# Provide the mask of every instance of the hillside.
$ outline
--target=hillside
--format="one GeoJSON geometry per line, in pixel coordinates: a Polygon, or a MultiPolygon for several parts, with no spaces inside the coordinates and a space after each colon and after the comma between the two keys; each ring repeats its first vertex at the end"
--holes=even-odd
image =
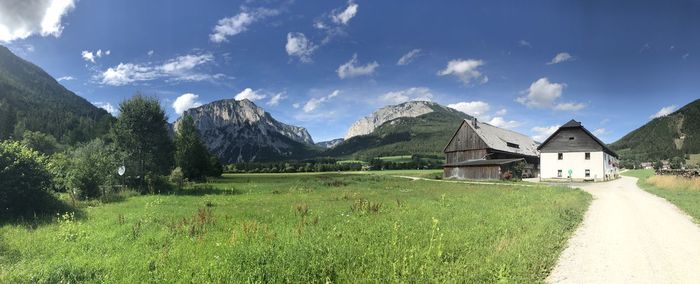
{"type": "MultiPolygon", "coordinates": [[[[262,162],[306,158],[320,152],[321,147],[315,146],[311,137],[305,128],[289,125],[279,122],[263,109],[248,100],[237,101],[233,99],[226,99],[213,102],[185,111],[183,116],[188,115],[192,117],[205,145],[225,163],[262,162]]],[[[179,118],[174,125],[176,130],[179,123],[179,118]]]]}
{"type": "Polygon", "coordinates": [[[700,100],[696,100],[665,117],[656,118],[639,128],[626,135],[619,140],[611,144],[610,147],[621,155],[623,159],[639,161],[641,162],[662,159],[666,159],[687,154],[695,154],[700,153],[700,100]]]}
{"type": "Polygon", "coordinates": [[[421,102],[431,108],[432,112],[413,117],[401,117],[386,122],[375,129],[372,133],[353,137],[322,154],[335,157],[346,156],[351,156],[355,158],[367,158],[385,156],[410,155],[414,154],[441,155],[444,147],[463,119],[470,119],[470,116],[459,111],[448,108],[435,103],[427,102],[421,102]]]}
{"type": "Polygon", "coordinates": [[[50,134],[62,142],[69,144],[88,140],[106,133],[112,116],[105,111],[96,107],[83,98],[68,90],[47,73],[39,67],[14,55],[8,48],[0,45],[0,139],[6,139],[13,135],[16,127],[18,132],[25,130],[39,131],[50,134]]]}

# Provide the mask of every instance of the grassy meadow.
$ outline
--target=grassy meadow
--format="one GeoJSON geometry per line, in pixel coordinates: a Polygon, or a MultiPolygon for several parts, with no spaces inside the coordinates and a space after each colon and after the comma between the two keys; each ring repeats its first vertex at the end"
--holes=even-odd
{"type": "Polygon", "coordinates": [[[631,170],[622,174],[639,178],[637,184],[642,188],[650,192],[666,199],[680,208],[694,218],[696,222],[700,222],[700,179],[696,178],[690,179],[682,177],[672,176],[656,176],[654,170],[631,170]]]}
{"type": "Polygon", "coordinates": [[[127,196],[122,200],[104,204],[94,202],[81,204],[78,212],[58,215],[49,222],[24,222],[5,224],[0,227],[0,283],[151,282],[169,283],[298,282],[495,282],[504,280],[521,283],[542,282],[552,268],[567,239],[581,221],[591,197],[582,191],[559,187],[532,187],[479,185],[410,180],[375,174],[245,174],[227,175],[210,183],[167,195],[127,196]]]}

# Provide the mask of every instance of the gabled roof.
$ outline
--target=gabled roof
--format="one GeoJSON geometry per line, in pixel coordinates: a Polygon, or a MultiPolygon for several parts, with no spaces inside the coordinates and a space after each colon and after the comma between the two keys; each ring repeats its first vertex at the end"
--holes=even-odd
{"type": "MultiPolygon", "coordinates": [[[[537,146],[536,142],[527,136],[513,131],[504,129],[476,120],[469,120],[465,119],[462,124],[467,124],[482,140],[487,146],[489,148],[500,151],[505,152],[515,153],[528,156],[538,156],[537,146]],[[517,145],[517,148],[509,145],[509,143],[517,145]],[[474,122],[476,122],[476,126],[475,128],[474,122]]],[[[451,142],[460,130],[462,125],[459,128],[450,141],[451,142]]],[[[445,149],[450,145],[448,144],[445,149]]]]}
{"type": "Polygon", "coordinates": [[[594,135],[584,127],[583,127],[581,123],[573,119],[563,125],[558,129],[551,135],[541,144],[537,148],[538,151],[543,147],[554,137],[563,129],[570,129],[579,128],[581,129],[603,148],[604,152],[605,152],[619,159],[619,156],[613,151],[603,142],[594,135]]]}

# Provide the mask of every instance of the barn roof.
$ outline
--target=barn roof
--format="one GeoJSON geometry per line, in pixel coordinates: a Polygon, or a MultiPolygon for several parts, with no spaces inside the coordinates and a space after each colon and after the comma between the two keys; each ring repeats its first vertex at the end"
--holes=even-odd
{"type": "Polygon", "coordinates": [[[558,129],[551,135],[541,144],[537,148],[539,151],[543,147],[559,132],[563,129],[572,128],[579,128],[581,129],[603,148],[603,151],[619,159],[619,156],[612,150],[606,144],[600,140],[583,126],[580,122],[579,122],[572,119],[563,125],[558,129]]]}
{"type": "Polygon", "coordinates": [[[449,164],[443,166],[449,167],[453,167],[466,166],[464,167],[473,166],[478,166],[499,165],[503,165],[513,163],[513,162],[524,161],[524,158],[516,158],[512,159],[480,159],[470,160],[449,164]]]}
{"type": "Polygon", "coordinates": [[[537,143],[528,136],[519,133],[494,126],[487,123],[481,122],[475,119],[471,120],[464,119],[466,120],[462,121],[471,127],[489,148],[500,151],[530,156],[538,156],[537,143]]]}

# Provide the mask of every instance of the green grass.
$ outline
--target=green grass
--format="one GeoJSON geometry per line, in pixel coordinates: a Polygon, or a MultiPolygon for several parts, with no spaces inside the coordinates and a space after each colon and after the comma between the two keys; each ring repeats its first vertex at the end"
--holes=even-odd
{"type": "Polygon", "coordinates": [[[46,225],[7,224],[0,227],[0,283],[116,282],[129,283],[157,282],[162,283],[317,282],[494,282],[506,280],[519,283],[542,282],[552,268],[567,239],[580,222],[592,197],[584,192],[560,187],[506,187],[407,180],[371,174],[327,174],[243,174],[227,175],[213,183],[209,194],[135,196],[119,202],[84,208],[76,217],[65,216],[46,225]]]}
{"type": "Polygon", "coordinates": [[[700,164],[700,154],[690,154],[688,160],[686,160],[686,165],[696,166],[700,164]]]}
{"type": "Polygon", "coordinates": [[[638,178],[637,186],[648,191],[669,201],[694,218],[695,222],[700,222],[700,191],[691,188],[675,187],[660,187],[650,183],[646,180],[655,174],[655,170],[630,170],[621,174],[638,178]]]}

